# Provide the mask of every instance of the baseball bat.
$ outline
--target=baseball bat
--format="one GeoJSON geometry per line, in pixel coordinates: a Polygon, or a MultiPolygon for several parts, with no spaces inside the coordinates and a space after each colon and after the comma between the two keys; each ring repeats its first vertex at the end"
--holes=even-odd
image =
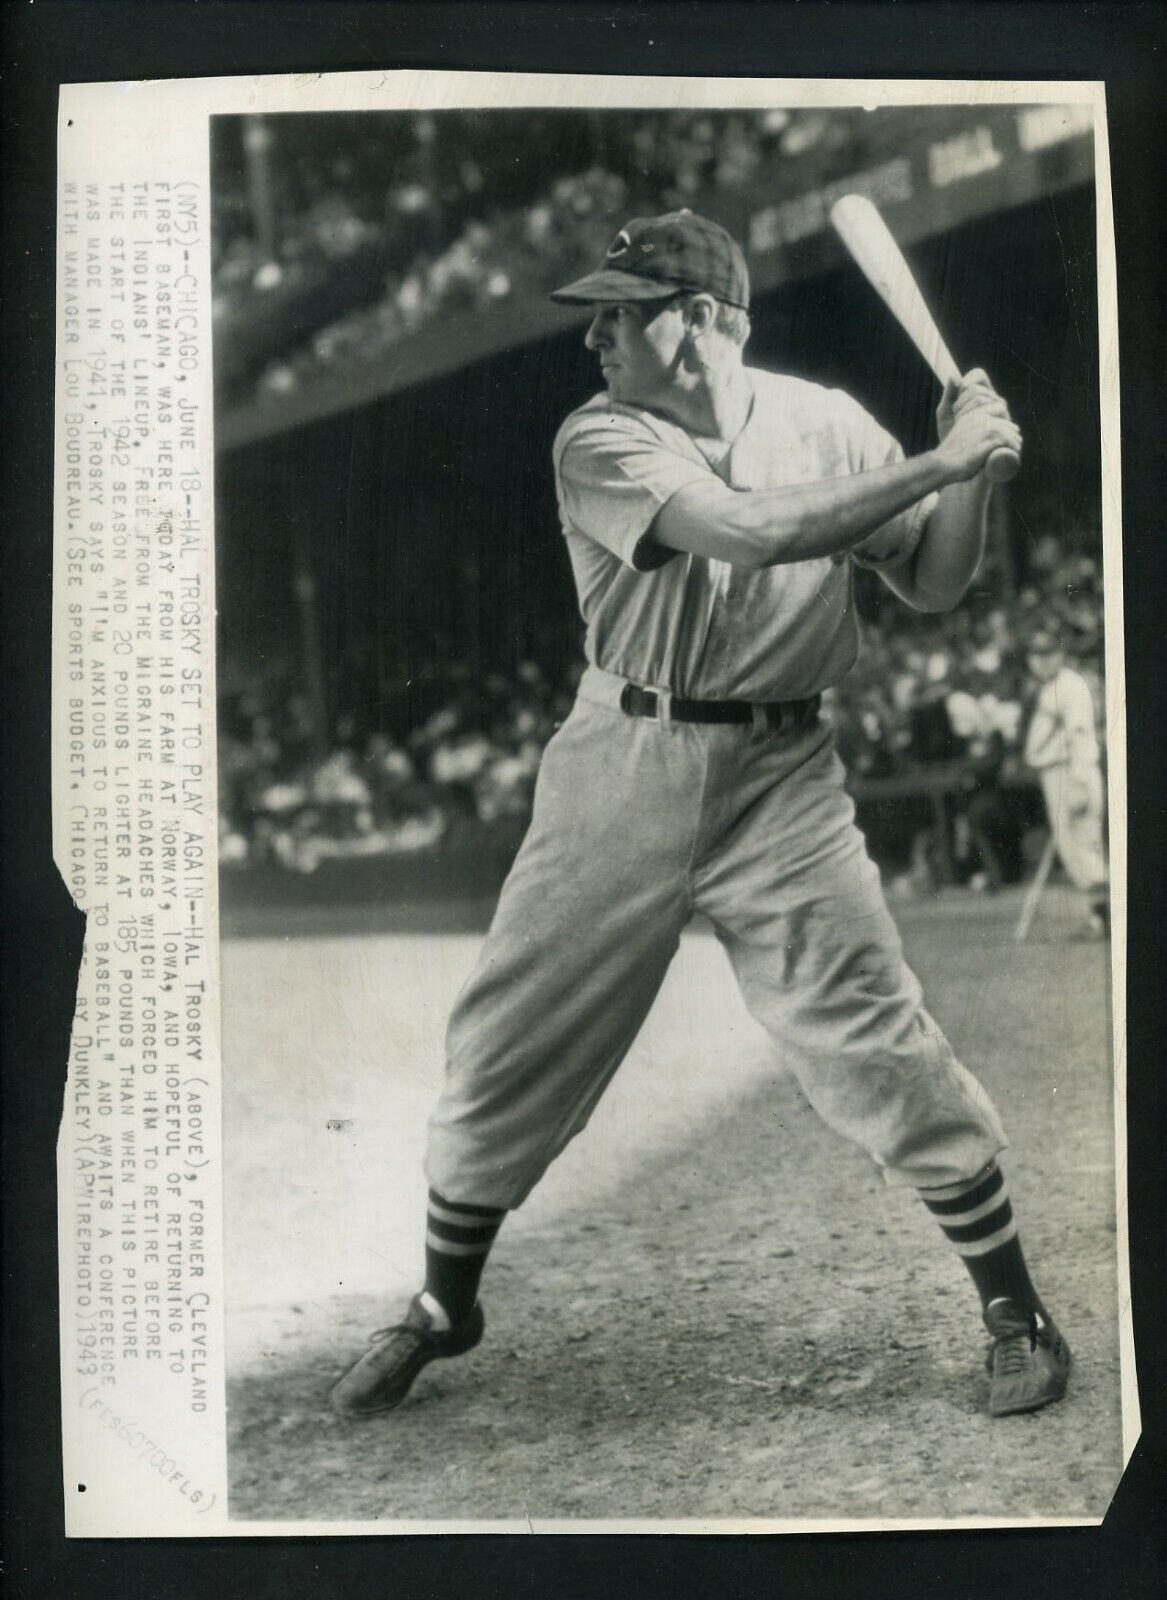
{"type": "MultiPolygon", "coordinates": [[[[829,219],[855,261],[916,346],[942,385],[962,376],[938,329],[906,260],[882,216],[869,198],[851,193],[833,203],[829,219]]],[[[1002,447],[991,452],[983,470],[991,482],[1003,482],[1013,478],[1020,468],[1020,458],[1015,451],[1002,447]]]]}
{"type": "Polygon", "coordinates": [[[1043,891],[1052,869],[1056,852],[1056,844],[1052,832],[1048,839],[1033,879],[1025,895],[1020,917],[1014,935],[1015,941],[1020,943],[1026,940],[1043,891]]]}

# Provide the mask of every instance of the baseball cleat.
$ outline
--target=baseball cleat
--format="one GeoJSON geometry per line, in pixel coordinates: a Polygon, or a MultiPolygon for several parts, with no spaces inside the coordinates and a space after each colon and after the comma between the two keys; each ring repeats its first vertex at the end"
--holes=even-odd
{"type": "Polygon", "coordinates": [[[1030,1412],[1062,1398],[1066,1392],[1071,1362],[1070,1348],[1047,1313],[1026,1312],[1009,1300],[999,1300],[990,1305],[983,1318],[992,1340],[986,1362],[990,1376],[989,1414],[994,1417],[1030,1412]]]}
{"type": "Polygon", "coordinates": [[[391,1411],[403,1402],[420,1371],[433,1360],[458,1356],[472,1350],[482,1339],[485,1321],[482,1309],[476,1304],[465,1321],[444,1332],[434,1331],[431,1317],[415,1295],[403,1323],[376,1331],[371,1337],[372,1348],[335,1384],[330,1397],[333,1409],[343,1416],[356,1419],[391,1411]]]}

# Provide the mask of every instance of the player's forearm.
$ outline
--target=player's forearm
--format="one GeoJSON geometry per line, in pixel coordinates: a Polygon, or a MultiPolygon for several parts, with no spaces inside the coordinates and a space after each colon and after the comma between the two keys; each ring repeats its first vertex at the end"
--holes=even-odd
{"type": "Polygon", "coordinates": [[[1035,770],[1048,763],[1051,745],[1060,730],[1057,720],[1039,708],[1034,713],[1026,736],[1023,753],[1023,760],[1035,770]]]}
{"type": "Polygon", "coordinates": [[[991,486],[981,473],[971,480],[950,484],[941,491],[936,506],[929,517],[912,562],[910,582],[896,586],[905,599],[919,609],[929,611],[949,610],[959,603],[976,573],[984,554],[987,531],[987,511],[991,486]]]}
{"type": "Polygon", "coordinates": [[[734,491],[715,478],[683,489],[664,506],[653,527],[657,541],[671,548],[758,569],[844,553],[900,512],[952,481],[952,468],[939,451],[930,451],[912,459],[862,473],[801,485],[771,489],[734,491]]]}

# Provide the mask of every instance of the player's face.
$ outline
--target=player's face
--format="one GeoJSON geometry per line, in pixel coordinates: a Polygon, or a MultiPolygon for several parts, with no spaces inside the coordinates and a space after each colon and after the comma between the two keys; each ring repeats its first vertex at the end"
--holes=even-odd
{"type": "Polygon", "coordinates": [[[681,308],[674,300],[602,304],[597,306],[585,339],[586,347],[597,352],[609,393],[615,399],[634,404],[648,404],[662,396],[672,386],[679,370],[685,323],[681,308]]]}
{"type": "Polygon", "coordinates": [[[1028,659],[1028,665],[1034,676],[1041,682],[1048,682],[1056,676],[1063,663],[1063,658],[1060,653],[1054,653],[1042,651],[1030,652],[1028,659]]]}

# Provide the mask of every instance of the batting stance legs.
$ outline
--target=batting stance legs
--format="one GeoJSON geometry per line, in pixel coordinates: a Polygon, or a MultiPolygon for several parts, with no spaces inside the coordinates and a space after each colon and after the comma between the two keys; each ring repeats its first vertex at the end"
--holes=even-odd
{"type": "MultiPolygon", "coordinates": [[[[587,1121],[648,1013],[688,919],[699,910],[714,923],[751,1013],[765,1026],[811,1103],[828,1124],[868,1150],[889,1181],[917,1188],[970,1268],[991,1325],[997,1303],[1037,1310],[996,1156],[1006,1144],[997,1112],[926,1011],[854,818],[829,731],[813,717],[788,731],[684,723],[626,716],[619,708],[623,680],[592,667],[585,674],[574,711],[545,752],[530,831],[506,885],[478,964],[450,1019],[447,1083],[431,1120],[427,1173],[431,1187],[426,1286],[397,1335],[377,1345],[334,1391],[338,1410],[359,1415],[396,1406],[425,1361],[469,1349],[482,1334],[477,1285],[497,1229],[587,1121]]],[[[996,1383],[996,1410],[1028,1408],[1023,1395],[996,1383]]]]}
{"type": "Polygon", "coordinates": [[[1086,900],[1092,915],[1100,920],[1108,916],[1108,869],[1103,838],[1101,782],[1098,778],[1096,795],[1079,782],[1066,766],[1056,765],[1040,770],[1039,777],[1047,814],[1057,851],[1067,875],[1086,900]]]}

